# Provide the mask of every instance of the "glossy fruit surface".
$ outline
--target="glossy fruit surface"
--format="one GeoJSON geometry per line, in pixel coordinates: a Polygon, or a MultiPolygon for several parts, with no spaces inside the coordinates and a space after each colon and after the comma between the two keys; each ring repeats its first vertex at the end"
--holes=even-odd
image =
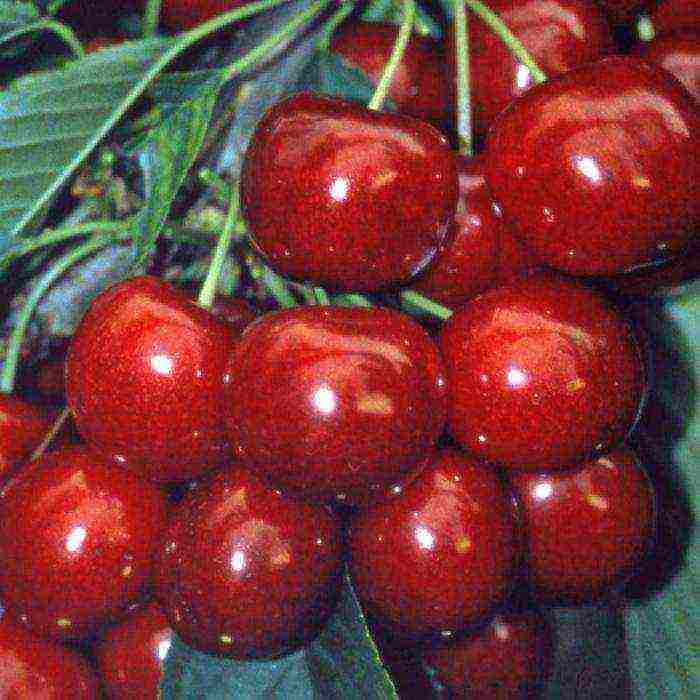
{"type": "Polygon", "coordinates": [[[43,440],[51,425],[48,415],[38,407],[33,405],[17,396],[0,394],[0,483],[4,480],[26,461],[43,440]]]}
{"type": "Polygon", "coordinates": [[[417,465],[438,438],[444,426],[446,392],[443,365],[437,348],[422,328],[409,317],[391,310],[314,306],[268,314],[248,329],[232,352],[227,372],[227,414],[229,437],[236,457],[251,467],[267,472],[274,482],[304,497],[327,500],[339,494],[347,502],[360,499],[376,486],[387,486],[417,465]]]}
{"type": "Polygon", "coordinates": [[[615,57],[581,67],[534,88],[501,114],[489,134],[486,153],[486,179],[495,199],[526,244],[544,263],[574,274],[602,275],[624,272],[647,263],[671,257],[683,249],[700,220],[700,200],[697,196],[697,183],[700,177],[700,114],[687,93],[661,69],[634,57],[615,57]]]}
{"type": "Polygon", "coordinates": [[[520,473],[512,475],[512,487],[521,504],[528,534],[527,549],[528,568],[533,588],[538,597],[547,602],[582,602],[598,598],[630,575],[649,545],[654,528],[654,492],[648,477],[630,449],[622,447],[603,457],[570,470],[556,473],[520,473]]]}
{"type": "Polygon", "coordinates": [[[499,614],[476,634],[457,641],[430,649],[424,655],[424,662],[436,671],[441,682],[449,687],[457,698],[478,698],[482,700],[518,700],[532,697],[542,679],[546,676],[552,660],[552,635],[544,617],[534,610],[522,612],[499,614]]]}
{"type": "Polygon", "coordinates": [[[700,2],[697,0],[663,0],[654,11],[651,16],[652,23],[657,34],[675,31],[682,29],[686,29],[698,31],[700,24],[700,2]]]}
{"type": "Polygon", "coordinates": [[[316,634],[332,609],[342,560],[340,519],[325,507],[303,504],[287,498],[257,477],[243,470],[231,468],[206,480],[185,497],[174,514],[160,548],[155,578],[157,594],[174,629],[187,644],[205,652],[237,658],[279,655],[316,634]]]}
{"type": "Polygon", "coordinates": [[[440,342],[447,372],[449,402],[447,423],[453,436],[471,453],[509,468],[544,468],[565,467],[595,453],[606,452],[625,438],[638,414],[645,391],[645,370],[631,326],[598,292],[550,273],[535,273],[522,280],[486,292],[453,315],[442,331],[440,342]]]}
{"type": "Polygon", "coordinates": [[[187,294],[154,277],[137,277],[112,287],[96,299],[77,330],[69,353],[67,367],[67,397],[81,435],[105,454],[123,456],[135,471],[157,482],[170,482],[191,478],[223,463],[228,457],[228,447],[224,436],[222,380],[227,354],[237,334],[230,326],[190,301],[187,294]]]}
{"type": "MultiPolygon", "coordinates": [[[[502,19],[548,77],[562,74],[579,65],[596,60],[613,51],[612,33],[602,13],[595,3],[584,0],[492,0],[487,4],[502,19]]],[[[473,103],[475,132],[482,137],[501,110],[535,84],[527,67],[514,57],[499,37],[480,19],[472,14],[469,24],[471,89],[473,103]]],[[[454,39],[451,31],[448,37],[447,53],[454,73],[454,39]]]]}
{"type": "Polygon", "coordinates": [[[407,281],[425,268],[436,254],[454,215],[458,193],[456,160],[444,136],[430,125],[403,115],[373,112],[358,104],[302,92],[277,104],[261,119],[245,156],[241,180],[242,206],[256,245],[275,269],[287,276],[356,291],[370,291],[407,281]]]}
{"type": "Polygon", "coordinates": [[[154,602],[146,607],[136,610],[126,619],[107,630],[96,645],[94,651],[99,672],[108,697],[116,699],[151,700],[158,697],[158,688],[164,661],[170,648],[172,636],[172,629],[161,608],[154,602]]]}
{"type": "Polygon", "coordinates": [[[96,700],[101,697],[97,676],[83,657],[77,653],[57,643],[46,640],[33,634],[11,620],[5,613],[0,621],[0,697],[10,700],[96,700]]]}
{"type": "Polygon", "coordinates": [[[167,496],[154,486],[130,473],[103,461],[83,447],[73,447],[48,454],[28,465],[0,491],[0,594],[4,605],[17,620],[42,635],[64,639],[86,638],[105,623],[124,612],[129,604],[139,599],[151,576],[153,551],[167,521],[167,496]]]}
{"type": "MultiPolygon", "coordinates": [[[[445,58],[439,44],[431,39],[414,33],[410,39],[402,60],[394,76],[388,95],[400,112],[424,120],[440,123],[449,119],[451,102],[445,58]]],[[[361,70],[377,85],[381,77],[385,66],[391,55],[398,33],[398,26],[394,24],[356,21],[349,21],[333,37],[330,46],[331,51],[340,55],[352,66],[361,70]]]]}
{"type": "Polygon", "coordinates": [[[462,630],[478,622],[503,601],[512,579],[518,555],[514,523],[508,497],[493,468],[457,451],[448,450],[440,453],[429,466],[397,496],[358,512],[351,524],[349,538],[352,578],[357,592],[363,602],[388,628],[401,637],[418,637],[462,630]]]}
{"type": "Polygon", "coordinates": [[[166,27],[172,31],[183,31],[191,29],[209,20],[222,13],[230,11],[248,4],[251,0],[163,0],[161,7],[161,20],[166,27]]]}

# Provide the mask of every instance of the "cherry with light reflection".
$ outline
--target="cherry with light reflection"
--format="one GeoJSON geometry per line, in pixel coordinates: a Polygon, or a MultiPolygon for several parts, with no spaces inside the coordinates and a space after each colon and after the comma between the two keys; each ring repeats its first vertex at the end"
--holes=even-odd
{"type": "Polygon", "coordinates": [[[494,468],[454,449],[439,453],[399,495],[358,512],[351,521],[349,539],[351,576],[359,597],[370,612],[398,637],[410,638],[451,634],[477,624],[506,598],[520,556],[510,500],[494,468]]]}
{"type": "Polygon", "coordinates": [[[297,496],[318,500],[338,499],[346,503],[360,502],[396,481],[415,468],[440,436],[445,422],[446,392],[443,365],[437,348],[417,322],[394,310],[311,306],[270,313],[248,328],[232,351],[227,370],[227,409],[228,435],[236,457],[249,467],[267,473],[274,482],[297,496]]]}
{"type": "Polygon", "coordinates": [[[586,275],[619,274],[653,262],[669,259],[682,251],[700,224],[700,200],[697,196],[697,183],[700,179],[700,113],[690,95],[661,68],[634,57],[616,57],[588,64],[533,88],[500,114],[489,133],[485,155],[487,183],[505,216],[523,240],[543,263],[573,274],[586,275]]]}
{"type": "Polygon", "coordinates": [[[531,584],[536,597],[543,602],[568,603],[583,603],[600,598],[630,575],[650,544],[655,524],[655,495],[650,481],[632,450],[622,446],[605,456],[566,471],[553,473],[537,472],[511,474],[512,488],[521,505],[527,536],[526,553],[531,584]]]}
{"type": "Polygon", "coordinates": [[[341,521],[330,509],[291,500],[250,472],[232,467],[199,483],[178,506],[159,549],[155,574],[156,593],[173,628],[188,645],[205,652],[235,658],[272,657],[282,654],[314,637],[324,624],[334,605],[342,562],[341,521]]]}
{"type": "Polygon", "coordinates": [[[124,614],[130,604],[140,599],[151,577],[153,552],[166,524],[168,504],[165,493],[142,479],[104,460],[83,447],[72,447],[47,454],[28,465],[7,483],[0,492],[0,598],[15,619],[41,635],[62,639],[84,639],[112,620],[124,614]]]}
{"type": "Polygon", "coordinates": [[[488,291],[457,311],[445,325],[439,340],[446,366],[448,389],[448,426],[452,435],[471,453],[510,469],[560,468],[608,450],[622,441],[631,429],[639,413],[646,390],[645,368],[631,325],[599,292],[554,274],[542,272],[488,291]]]}
{"type": "Polygon", "coordinates": [[[6,479],[29,458],[34,450],[43,440],[51,425],[49,416],[40,408],[15,395],[8,395],[0,393],[0,483],[6,479]]]}

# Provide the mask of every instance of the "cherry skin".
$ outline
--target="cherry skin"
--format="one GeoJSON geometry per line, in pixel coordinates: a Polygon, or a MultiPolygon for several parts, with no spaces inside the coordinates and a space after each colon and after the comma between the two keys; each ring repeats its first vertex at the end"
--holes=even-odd
{"type": "Polygon", "coordinates": [[[697,183],[700,176],[700,113],[687,92],[662,69],[631,57],[615,57],[581,67],[534,88],[503,112],[488,135],[486,155],[486,181],[508,220],[512,222],[521,238],[545,264],[574,274],[597,275],[621,273],[652,262],[667,259],[681,251],[700,222],[700,200],[697,196],[697,183]]]}
{"type": "Polygon", "coordinates": [[[5,613],[0,621],[0,697],[8,699],[75,700],[96,700],[101,697],[98,678],[85,659],[77,653],[57,643],[43,639],[33,634],[15,622],[5,613]]]}
{"type": "Polygon", "coordinates": [[[79,326],[69,352],[67,366],[67,397],[81,435],[97,449],[107,454],[120,456],[136,471],[157,482],[173,482],[191,478],[224,463],[228,457],[223,420],[223,375],[228,352],[237,334],[231,326],[193,303],[184,292],[157,278],[140,276],[115,285],[97,298],[79,326]]]}
{"type": "Polygon", "coordinates": [[[14,395],[0,394],[0,483],[6,479],[30,457],[32,453],[41,443],[51,426],[48,415],[38,407],[14,395]]]}
{"type": "Polygon", "coordinates": [[[630,324],[598,292],[550,273],[536,273],[516,282],[486,292],[453,315],[441,332],[440,341],[448,377],[448,425],[452,434],[467,451],[487,460],[497,462],[508,468],[539,469],[565,467],[595,453],[601,454],[624,439],[637,417],[645,391],[645,367],[630,324]]]}
{"type": "Polygon", "coordinates": [[[496,606],[502,603],[509,588],[518,556],[517,539],[509,498],[494,469],[454,450],[442,452],[397,496],[358,512],[351,522],[349,538],[351,576],[358,594],[365,605],[391,631],[401,638],[417,638],[455,632],[478,623],[496,606]]]}
{"type": "Polygon", "coordinates": [[[138,700],[151,700],[158,697],[158,689],[164,662],[171,645],[172,630],[162,609],[154,602],[145,607],[137,610],[119,624],[108,629],[95,646],[94,651],[100,676],[110,698],[118,698],[138,700]]]}
{"type": "Polygon", "coordinates": [[[244,214],[257,247],[275,269],[286,276],[355,291],[372,291],[410,280],[427,266],[438,251],[454,215],[458,193],[456,160],[445,137],[430,125],[404,115],[373,112],[358,104],[302,92],[279,103],[262,118],[246,152],[241,179],[241,197],[244,214]]]}
{"type": "Polygon", "coordinates": [[[193,28],[221,14],[249,4],[251,0],[162,0],[160,19],[168,29],[175,32],[185,31],[193,28]]]}
{"type": "Polygon", "coordinates": [[[246,330],[232,352],[227,371],[227,414],[229,437],[237,459],[254,469],[266,472],[277,484],[307,499],[326,500],[336,497],[345,502],[359,502],[371,492],[399,480],[426,455],[440,435],[444,425],[446,392],[443,365],[437,348],[424,330],[409,317],[392,310],[314,306],[296,308],[267,315],[246,330]]]}
{"type": "MultiPolygon", "coordinates": [[[[612,33],[602,13],[595,3],[587,0],[491,0],[487,5],[499,15],[511,31],[522,43],[543,71],[550,77],[568,72],[576,66],[596,60],[614,51],[612,33]]],[[[483,137],[498,114],[512,101],[529,90],[534,84],[529,71],[509,50],[499,37],[476,15],[471,15],[469,24],[471,92],[473,104],[475,133],[483,137]]],[[[447,53],[454,79],[456,79],[454,36],[450,31],[447,40],[447,53]]]]}
{"type": "Polygon", "coordinates": [[[519,612],[509,612],[497,615],[487,625],[474,635],[430,649],[424,654],[424,662],[436,671],[440,681],[450,688],[456,698],[478,698],[482,700],[514,700],[532,697],[538,686],[546,676],[552,662],[552,634],[544,617],[534,610],[519,612]]]}
{"type": "Polygon", "coordinates": [[[289,499],[252,473],[232,467],[206,479],[187,494],[176,510],[160,547],[155,573],[156,591],[173,628],[188,645],[205,652],[234,658],[269,657],[281,654],[316,635],[333,607],[342,561],[341,520],[326,507],[306,504],[289,499]]]}
{"type": "MultiPolygon", "coordinates": [[[[450,118],[451,94],[444,54],[437,42],[414,33],[410,39],[402,60],[397,70],[388,93],[400,112],[423,120],[441,124],[450,118]]],[[[392,52],[398,33],[398,28],[395,24],[354,21],[349,21],[334,35],[330,45],[330,50],[344,58],[347,63],[365,73],[376,85],[379,81],[392,52]]]]}
{"type": "Polygon", "coordinates": [[[700,2],[697,0],[662,0],[654,11],[651,16],[652,23],[657,34],[672,32],[683,29],[693,30],[697,31],[700,26],[700,2]]]}
{"type": "Polygon", "coordinates": [[[258,315],[252,305],[244,299],[217,295],[211,308],[211,312],[214,316],[227,322],[235,330],[237,334],[241,334],[245,328],[257,319],[258,315]]]}
{"type": "Polygon", "coordinates": [[[536,472],[512,474],[512,487],[521,503],[527,531],[527,554],[530,579],[536,596],[543,602],[568,603],[582,603],[599,598],[630,575],[650,544],[655,522],[655,499],[652,484],[630,448],[621,447],[607,455],[569,470],[555,473],[536,472]]]}
{"type": "Polygon", "coordinates": [[[166,493],[142,479],[105,461],[82,446],[62,449],[42,457],[26,467],[4,486],[0,495],[0,593],[3,604],[17,620],[39,634],[60,639],[84,639],[109,621],[124,613],[130,604],[139,599],[149,581],[156,544],[166,525],[168,503],[166,493]]]}

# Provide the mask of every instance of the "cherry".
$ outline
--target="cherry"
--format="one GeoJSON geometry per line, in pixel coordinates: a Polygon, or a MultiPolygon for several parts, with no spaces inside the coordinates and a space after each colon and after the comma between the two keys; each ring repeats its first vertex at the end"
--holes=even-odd
{"type": "MultiPolygon", "coordinates": [[[[388,94],[400,112],[425,120],[440,124],[449,120],[451,107],[451,90],[447,74],[444,54],[437,42],[414,33],[410,39],[402,60],[395,74],[388,94]]],[[[395,24],[349,21],[333,37],[330,46],[331,51],[343,57],[347,63],[365,73],[375,84],[379,82],[393,49],[398,33],[398,28],[395,24]]]]}
{"type": "Polygon", "coordinates": [[[9,700],[17,699],[66,700],[97,700],[100,696],[98,678],[85,659],[77,653],[57,643],[43,639],[31,633],[10,619],[7,614],[3,614],[0,620],[0,697],[9,700]]]}
{"type": "Polygon", "coordinates": [[[163,0],[161,7],[161,19],[164,25],[172,31],[178,32],[191,29],[223,13],[228,12],[248,4],[252,0],[163,0]]]}
{"type": "Polygon", "coordinates": [[[192,302],[185,293],[154,277],[137,277],[114,286],[97,298],[79,326],[70,348],[67,365],[67,397],[81,435],[103,453],[120,456],[136,471],[158,482],[172,482],[191,478],[225,462],[228,456],[223,419],[223,374],[228,352],[237,334],[233,328],[192,302]]]}
{"type": "Polygon", "coordinates": [[[124,42],[124,39],[116,37],[111,37],[101,36],[92,39],[88,42],[86,44],[84,48],[86,53],[93,53],[116,46],[124,42]]]}
{"type": "MultiPolygon", "coordinates": [[[[595,3],[584,0],[490,0],[489,7],[498,14],[512,32],[521,42],[546,74],[552,76],[565,73],[576,66],[599,59],[613,50],[613,37],[605,18],[595,3]]],[[[475,133],[483,137],[497,115],[511,102],[533,86],[533,80],[527,67],[514,57],[504,43],[481,19],[473,15],[469,22],[471,92],[473,105],[475,133]]],[[[454,79],[455,71],[454,35],[450,31],[447,41],[447,53],[454,79]]]]}
{"type": "Polygon", "coordinates": [[[539,599],[549,602],[580,603],[598,598],[629,576],[649,545],[655,522],[654,491],[648,478],[631,449],[622,447],[607,455],[567,471],[552,473],[537,472],[512,474],[512,486],[521,503],[526,526],[528,567],[533,588],[539,599]]]}
{"type": "Polygon", "coordinates": [[[51,425],[48,415],[39,408],[14,395],[0,394],[0,484],[28,459],[44,438],[51,425]]]}
{"type": "Polygon", "coordinates": [[[446,393],[442,362],[438,350],[424,330],[410,318],[393,310],[314,306],[297,308],[266,315],[246,331],[232,352],[227,371],[227,406],[229,437],[237,458],[249,466],[268,473],[278,485],[306,498],[325,499],[336,497],[345,502],[361,501],[380,487],[392,484],[419,463],[440,435],[444,425],[446,393]]]}
{"type": "Polygon", "coordinates": [[[619,273],[676,255],[687,243],[695,227],[700,223],[700,201],[697,196],[697,183],[700,176],[700,113],[686,92],[661,69],[634,57],[615,57],[584,66],[534,88],[503,112],[489,134],[486,153],[486,179],[494,197],[526,243],[544,263],[571,273],[595,275],[619,273]]]}
{"type": "Polygon", "coordinates": [[[124,612],[129,605],[141,596],[151,574],[151,561],[157,540],[166,524],[168,499],[163,492],[129,472],[112,465],[81,447],[72,447],[47,454],[24,468],[0,492],[0,590],[3,603],[16,619],[37,633],[61,639],[78,639],[87,637],[105,623],[124,612]]]}
{"type": "Polygon", "coordinates": [[[693,97],[696,101],[700,102],[700,31],[681,30],[680,31],[668,34],[662,34],[649,43],[637,45],[637,54],[646,61],[659,65],[679,80],[693,97]]]}
{"type": "Polygon", "coordinates": [[[424,662],[436,671],[440,681],[451,689],[455,697],[501,700],[532,697],[538,686],[546,676],[552,662],[552,633],[544,617],[534,609],[520,612],[508,612],[496,616],[487,625],[474,635],[430,649],[424,654],[424,662]]]}
{"type": "Polygon", "coordinates": [[[349,536],[351,575],[357,592],[369,611],[400,637],[420,637],[439,634],[447,635],[477,623],[505,599],[518,555],[516,534],[509,499],[494,469],[454,450],[444,450],[397,496],[358,512],[352,521],[349,536]]]}
{"type": "Polygon", "coordinates": [[[241,181],[242,207],[256,245],[275,269],[287,276],[358,291],[372,291],[410,280],[431,262],[444,238],[455,211],[458,193],[456,160],[444,136],[431,126],[407,116],[374,112],[354,103],[301,92],[273,106],[259,124],[244,159],[241,181]]]}
{"type": "Polygon", "coordinates": [[[542,268],[542,266],[533,253],[519,240],[510,227],[504,226],[501,231],[499,256],[494,285],[497,286],[511,283],[529,273],[542,268]]]}
{"type": "Polygon", "coordinates": [[[332,610],[342,561],[340,520],[327,507],[304,504],[287,498],[253,474],[240,469],[231,468],[205,480],[185,496],[174,515],[161,545],[155,575],[157,594],[174,629],[186,643],[201,651],[236,658],[276,656],[316,635],[332,610]]]}
{"type": "Polygon", "coordinates": [[[448,424],[452,435],[471,453],[510,468],[544,468],[565,467],[595,453],[604,453],[624,439],[637,417],[645,390],[645,368],[630,325],[598,292],[550,273],[536,273],[516,282],[486,292],[453,315],[439,337],[448,376],[448,424]]]}
{"type": "MultiPolygon", "coordinates": [[[[238,334],[242,333],[245,328],[257,318],[258,314],[254,307],[245,299],[238,297],[234,297],[221,294],[216,294],[210,312],[216,317],[227,322],[238,334]]],[[[192,301],[196,301],[201,286],[189,284],[183,287],[192,301]]]]}
{"type": "Polygon", "coordinates": [[[158,689],[164,661],[170,648],[172,635],[172,630],[161,608],[154,602],[145,607],[138,609],[122,622],[106,631],[96,645],[94,651],[102,681],[110,698],[115,698],[151,700],[158,697],[158,689]]]}
{"type": "Polygon", "coordinates": [[[653,26],[657,34],[676,31],[682,29],[688,29],[697,31],[700,26],[700,2],[697,0],[662,0],[652,14],[651,18],[653,26]]]}

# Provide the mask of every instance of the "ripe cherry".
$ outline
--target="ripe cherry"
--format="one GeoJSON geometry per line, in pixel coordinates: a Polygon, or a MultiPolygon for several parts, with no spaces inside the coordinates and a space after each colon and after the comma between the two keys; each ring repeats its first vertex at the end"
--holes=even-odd
{"type": "Polygon", "coordinates": [[[657,35],[686,29],[697,31],[700,26],[700,2],[697,0],[662,0],[652,14],[651,18],[654,29],[657,35]]]}
{"type": "Polygon", "coordinates": [[[0,494],[0,591],[3,603],[16,619],[37,633],[61,639],[78,639],[87,637],[113,618],[122,614],[130,604],[139,599],[150,579],[153,553],[167,519],[167,498],[164,492],[127,471],[111,465],[82,447],[72,447],[48,454],[28,465],[4,486],[0,494]]]}
{"type": "MultiPolygon", "coordinates": [[[[451,105],[451,90],[448,79],[444,53],[437,42],[414,33],[411,37],[401,62],[395,74],[388,94],[400,112],[421,119],[440,124],[449,120],[451,105]]],[[[331,51],[341,56],[352,66],[362,71],[376,84],[380,79],[392,52],[398,33],[398,28],[395,24],[354,21],[349,21],[333,37],[330,46],[331,51]]]]}
{"type": "Polygon", "coordinates": [[[358,512],[352,520],[349,537],[351,574],[357,593],[370,612],[378,617],[392,632],[401,637],[419,637],[453,633],[478,623],[496,606],[502,603],[509,588],[518,556],[516,532],[509,498],[494,469],[454,450],[442,451],[399,495],[358,512]]]}
{"type": "Polygon", "coordinates": [[[527,556],[529,573],[533,589],[539,599],[546,602],[580,603],[599,598],[630,575],[648,547],[654,528],[655,515],[653,487],[633,452],[625,446],[607,455],[569,470],[555,473],[536,472],[511,474],[512,486],[521,504],[527,535],[527,556]]]}
{"type": "Polygon", "coordinates": [[[0,394],[0,483],[7,478],[30,457],[35,448],[42,442],[51,425],[48,415],[38,407],[14,395],[0,394]]]}
{"type": "Polygon", "coordinates": [[[162,609],[155,603],[151,603],[147,606],[135,611],[123,621],[107,630],[95,646],[94,651],[99,672],[109,697],[137,700],[151,700],[158,697],[158,689],[164,662],[171,645],[172,630],[162,609]]]}
{"type": "Polygon", "coordinates": [[[614,26],[624,25],[632,21],[636,15],[645,10],[650,10],[653,6],[656,0],[600,0],[600,4],[614,26]]]}
{"type": "Polygon", "coordinates": [[[154,277],[138,277],[126,281],[107,290],[95,301],[79,326],[70,349],[67,365],[67,397],[81,435],[103,453],[123,457],[132,469],[155,481],[170,482],[191,478],[225,462],[228,457],[223,421],[223,373],[228,352],[237,334],[231,326],[193,303],[184,292],[154,277]]]}
{"type": "Polygon", "coordinates": [[[98,678],[85,659],[79,654],[60,644],[46,640],[33,634],[14,622],[7,614],[3,614],[0,623],[0,697],[10,700],[16,699],[67,700],[96,700],[101,697],[98,678]]]}
{"type": "Polygon", "coordinates": [[[697,183],[700,178],[700,113],[688,94],[661,69],[634,57],[615,57],[581,67],[534,88],[503,112],[490,132],[486,152],[486,179],[496,201],[502,206],[505,217],[542,262],[574,274],[603,275],[623,272],[651,262],[667,259],[681,251],[700,222],[700,200],[697,196],[697,183]]]}
{"type": "Polygon", "coordinates": [[[444,238],[454,215],[458,192],[456,160],[444,136],[428,124],[403,115],[373,112],[355,103],[303,93],[280,102],[261,119],[244,159],[241,188],[243,210],[255,243],[273,267],[284,275],[357,291],[372,291],[410,280],[431,262],[444,238]]]}
{"type": "Polygon", "coordinates": [[[305,504],[287,498],[253,474],[240,469],[232,468],[206,479],[185,496],[174,514],[160,548],[155,577],[157,594],[172,626],[187,644],[205,652],[237,658],[276,656],[315,636],[329,615],[334,602],[342,559],[340,519],[325,507],[305,504]]]}
{"type": "Polygon", "coordinates": [[[443,329],[440,340],[447,371],[448,391],[448,425],[453,436],[471,453],[510,468],[563,468],[590,455],[605,452],[623,440],[637,417],[645,390],[645,369],[631,326],[597,291],[549,273],[536,273],[516,282],[486,292],[455,313],[443,329]]]}
{"type": "Polygon", "coordinates": [[[229,437],[236,457],[250,467],[266,472],[278,485],[306,498],[326,500],[336,497],[345,502],[361,501],[374,491],[392,484],[418,465],[440,435],[445,421],[445,380],[439,351],[423,329],[409,317],[391,310],[313,306],[268,314],[247,330],[233,350],[227,371],[227,405],[229,437]]]}

